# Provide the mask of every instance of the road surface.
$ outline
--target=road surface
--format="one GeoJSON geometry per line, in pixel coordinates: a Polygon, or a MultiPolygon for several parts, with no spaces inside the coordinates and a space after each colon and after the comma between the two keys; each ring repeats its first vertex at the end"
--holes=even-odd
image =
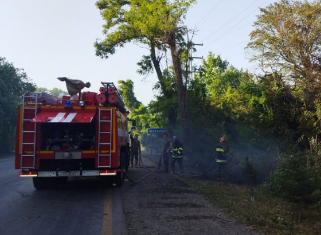
{"type": "Polygon", "coordinates": [[[119,194],[120,188],[114,188],[106,187],[101,180],[94,178],[70,179],[66,184],[55,189],[42,190],[38,191],[33,186],[31,178],[19,178],[19,171],[14,170],[14,157],[0,158],[0,235],[14,235],[18,234],[29,235],[74,235],[99,235],[126,234],[127,232],[125,221],[123,216],[119,194]]]}

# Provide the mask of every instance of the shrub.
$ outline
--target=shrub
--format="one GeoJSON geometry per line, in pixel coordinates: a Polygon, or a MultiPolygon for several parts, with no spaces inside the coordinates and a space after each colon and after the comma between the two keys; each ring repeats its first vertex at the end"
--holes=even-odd
{"type": "Polygon", "coordinates": [[[321,189],[321,178],[320,171],[316,170],[312,170],[308,163],[311,155],[313,153],[309,150],[292,155],[286,155],[279,159],[279,165],[275,171],[271,174],[264,186],[268,191],[278,196],[294,202],[308,203],[315,202],[321,200],[320,187],[321,189]]]}

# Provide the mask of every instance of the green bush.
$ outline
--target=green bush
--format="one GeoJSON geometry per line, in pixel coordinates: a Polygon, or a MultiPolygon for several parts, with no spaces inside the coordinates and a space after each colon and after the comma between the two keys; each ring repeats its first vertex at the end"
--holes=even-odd
{"type": "Polygon", "coordinates": [[[275,195],[286,199],[290,201],[296,202],[309,203],[313,203],[321,200],[321,194],[320,190],[321,186],[321,175],[319,170],[312,170],[308,163],[311,152],[310,150],[291,155],[287,155],[282,157],[279,161],[279,165],[275,171],[271,174],[267,181],[264,185],[264,188],[275,195]]]}

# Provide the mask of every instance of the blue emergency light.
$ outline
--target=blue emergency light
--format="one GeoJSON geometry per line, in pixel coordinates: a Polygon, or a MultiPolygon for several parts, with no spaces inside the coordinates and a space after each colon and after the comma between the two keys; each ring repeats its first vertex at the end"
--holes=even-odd
{"type": "Polygon", "coordinates": [[[66,100],[64,103],[64,107],[67,108],[71,108],[72,106],[72,105],[70,100],[66,100]]]}

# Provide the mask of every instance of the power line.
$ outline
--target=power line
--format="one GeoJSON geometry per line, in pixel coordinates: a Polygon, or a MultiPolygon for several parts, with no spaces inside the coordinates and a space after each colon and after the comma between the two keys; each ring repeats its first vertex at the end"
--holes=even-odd
{"type": "MultiPolygon", "coordinates": [[[[254,10],[250,12],[247,16],[244,17],[239,21],[231,27],[224,33],[220,36],[212,41],[209,45],[204,48],[203,48],[202,52],[203,51],[212,45],[217,41],[227,34],[232,32],[231,30],[237,26],[239,24],[245,19],[251,15],[251,14],[257,10],[258,9],[254,9],[254,10]]],[[[260,6],[261,6],[267,2],[269,0],[265,0],[260,6]]],[[[247,26],[246,24],[245,26],[242,26],[244,27],[238,29],[238,30],[243,28],[247,26]]],[[[234,33],[236,31],[235,29],[234,33]]]]}
{"type": "Polygon", "coordinates": [[[245,44],[249,41],[244,41],[240,43],[239,43],[227,48],[220,51],[219,52],[218,54],[222,54],[221,53],[229,50],[234,48],[243,44],[245,44]]]}
{"type": "Polygon", "coordinates": [[[255,2],[246,8],[244,9],[238,14],[230,20],[224,24],[218,29],[213,32],[203,39],[202,41],[205,41],[206,40],[214,34],[219,31],[228,24],[234,20],[245,11],[249,9],[253,4],[261,0],[256,0],[255,2]]]}
{"type": "Polygon", "coordinates": [[[204,17],[195,24],[195,27],[206,18],[208,17],[210,13],[220,5],[223,1],[224,0],[222,0],[212,8],[204,17]]]}

